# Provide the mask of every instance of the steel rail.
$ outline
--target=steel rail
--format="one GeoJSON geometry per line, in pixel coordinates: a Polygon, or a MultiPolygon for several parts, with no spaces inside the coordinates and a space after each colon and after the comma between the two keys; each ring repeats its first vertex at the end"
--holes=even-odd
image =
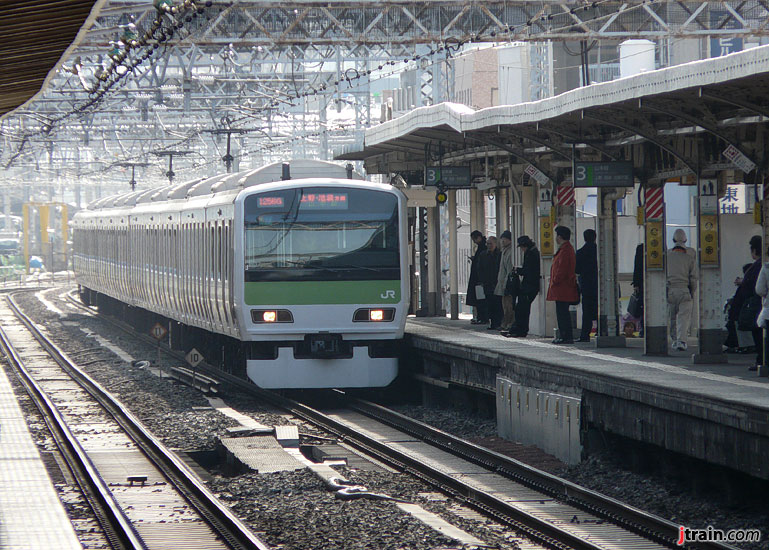
{"type": "Polygon", "coordinates": [[[55,442],[74,477],[91,507],[113,548],[132,550],[145,550],[145,546],[132,524],[114,497],[111,491],[78,440],[71,431],[61,413],[51,399],[34,379],[25,366],[24,362],[11,342],[4,329],[0,325],[0,347],[11,365],[17,373],[29,396],[42,415],[55,442]]]}
{"type": "MultiPolygon", "coordinates": [[[[536,468],[504,455],[477,445],[377,404],[355,398],[346,398],[346,406],[401,431],[405,432],[449,453],[474,463],[528,487],[602,518],[651,540],[675,548],[681,548],[676,542],[679,536],[679,525],[665,519],[536,468]]],[[[735,547],[717,542],[688,543],[686,548],[702,550],[735,550],[735,547]]]]}
{"type": "MultiPolygon", "coordinates": [[[[375,440],[364,436],[348,426],[335,421],[318,410],[273,392],[261,389],[250,382],[202,363],[197,368],[216,376],[227,384],[252,395],[324,429],[367,454],[373,456],[397,469],[404,470],[503,523],[511,526],[532,539],[547,547],[559,550],[601,550],[601,548],[530,514],[518,510],[490,494],[482,492],[448,475],[413,458],[398,452],[375,440]]],[[[119,320],[108,317],[99,317],[124,331],[149,343],[157,344],[149,336],[138,334],[119,320]]],[[[92,309],[80,303],[69,294],[67,299],[81,309],[94,314],[92,309]]],[[[183,353],[163,348],[165,352],[179,359],[183,359],[183,353]]]]}
{"type": "Polygon", "coordinates": [[[11,308],[19,319],[58,364],[63,368],[94,397],[128,434],[151,460],[160,469],[201,516],[233,549],[246,550],[270,550],[269,546],[262,541],[226,507],[219,501],[176,454],[171,451],[158,439],[145,429],[138,419],[97,382],[76,366],[63,351],[43,335],[39,328],[18,306],[11,295],[7,299],[11,308]]]}
{"type": "MultiPolygon", "coordinates": [[[[443,450],[551,497],[597,516],[654,542],[674,548],[682,548],[676,544],[679,534],[679,526],[663,518],[636,508],[496,452],[489,450],[373,403],[347,396],[342,392],[333,392],[337,397],[345,400],[345,406],[382,422],[443,450]]],[[[202,363],[198,368],[218,377],[230,385],[259,397],[333,433],[350,444],[398,468],[406,470],[503,522],[513,525],[539,542],[557,548],[564,548],[563,540],[572,540],[574,548],[596,548],[596,546],[567,532],[554,532],[553,526],[536,518],[537,527],[525,523],[524,514],[490,495],[486,498],[475,489],[393,450],[382,444],[359,434],[349,427],[330,418],[313,408],[272,392],[260,389],[249,382],[202,363]]],[[[716,542],[698,542],[685,545],[692,550],[737,550],[734,546],[716,542]]],[[[155,345],[155,341],[146,335],[138,334],[119,320],[108,317],[100,317],[122,330],[155,345]]],[[[94,311],[68,295],[68,299],[78,307],[95,315],[94,311]]],[[[163,348],[166,353],[183,360],[183,353],[163,348]]]]}

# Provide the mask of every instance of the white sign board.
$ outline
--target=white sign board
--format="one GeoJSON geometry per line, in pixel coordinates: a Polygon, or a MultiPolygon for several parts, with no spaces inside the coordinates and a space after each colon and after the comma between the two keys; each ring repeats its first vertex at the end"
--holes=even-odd
{"type": "Polygon", "coordinates": [[[529,164],[525,168],[524,172],[528,175],[539,184],[544,185],[550,181],[547,175],[546,175],[533,165],[529,164]]]}
{"type": "Polygon", "coordinates": [[[412,207],[433,207],[437,205],[436,200],[436,194],[434,188],[430,189],[424,189],[417,187],[411,187],[402,190],[407,197],[407,206],[412,207]]]}
{"type": "Polygon", "coordinates": [[[722,153],[730,162],[745,173],[750,173],[756,166],[754,162],[732,145],[730,145],[722,153]]]}
{"type": "Polygon", "coordinates": [[[496,188],[498,185],[497,181],[493,179],[485,179],[481,181],[474,184],[475,188],[479,190],[487,190],[496,188]]]}

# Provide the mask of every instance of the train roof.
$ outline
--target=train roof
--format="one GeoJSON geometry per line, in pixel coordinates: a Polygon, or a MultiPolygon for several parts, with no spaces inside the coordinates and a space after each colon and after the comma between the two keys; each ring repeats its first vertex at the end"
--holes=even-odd
{"type": "Polygon", "coordinates": [[[96,210],[106,208],[131,206],[151,202],[156,203],[168,200],[179,200],[241,190],[252,186],[283,181],[286,174],[290,175],[290,180],[315,178],[364,180],[363,176],[353,170],[351,165],[343,166],[327,161],[304,159],[294,159],[284,162],[278,162],[258,168],[234,173],[222,174],[207,178],[199,178],[174,185],[168,185],[150,190],[134,191],[98,199],[88,205],[87,210],[96,210]]]}

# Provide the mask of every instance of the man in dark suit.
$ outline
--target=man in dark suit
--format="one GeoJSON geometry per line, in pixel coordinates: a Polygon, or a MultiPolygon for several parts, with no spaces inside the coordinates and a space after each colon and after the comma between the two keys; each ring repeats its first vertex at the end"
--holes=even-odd
{"type": "Polygon", "coordinates": [[[583,234],[585,244],[576,253],[576,266],[575,271],[578,276],[578,280],[581,292],[582,314],[582,321],[580,342],[589,342],[593,322],[598,316],[598,271],[596,237],[596,232],[592,229],[586,229],[583,234]]]}
{"type": "Polygon", "coordinates": [[[540,281],[541,277],[540,264],[540,254],[531,238],[525,235],[517,238],[517,246],[522,249],[524,254],[522,267],[516,269],[516,274],[522,277],[518,299],[515,310],[515,323],[507,336],[514,337],[526,337],[529,331],[529,321],[531,305],[540,291],[540,281]]]}

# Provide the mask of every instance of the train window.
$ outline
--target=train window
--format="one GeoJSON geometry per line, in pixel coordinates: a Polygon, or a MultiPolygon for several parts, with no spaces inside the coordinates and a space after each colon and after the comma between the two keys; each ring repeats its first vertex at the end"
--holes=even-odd
{"type": "Polygon", "coordinates": [[[362,189],[316,187],[257,194],[246,197],[244,207],[245,229],[245,282],[265,281],[334,280],[395,280],[400,278],[400,265],[397,197],[391,193],[362,189]],[[281,197],[282,201],[258,201],[265,198],[281,197]]]}

